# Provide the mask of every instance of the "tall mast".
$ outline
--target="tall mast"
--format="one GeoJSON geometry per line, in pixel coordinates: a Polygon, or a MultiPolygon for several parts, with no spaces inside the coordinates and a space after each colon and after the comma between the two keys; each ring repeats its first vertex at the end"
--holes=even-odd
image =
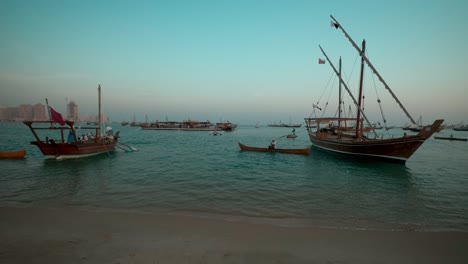
{"type": "Polygon", "coordinates": [[[98,90],[98,123],[97,134],[96,136],[99,140],[101,133],[101,127],[102,123],[101,116],[101,87],[99,83],[98,90]]]}
{"type": "MultiPolygon", "coordinates": [[[[338,72],[335,67],[326,54],[320,45],[319,46],[319,47],[321,50],[326,59],[327,60],[334,71],[339,77],[340,81],[340,83],[342,83],[348,93],[356,106],[358,106],[358,103],[351,92],[339,73],[338,72]]],[[[361,111],[363,117],[370,126],[373,127],[369,124],[371,124],[363,111],[361,111]]],[[[378,136],[374,129],[372,128],[373,131],[375,136],[378,137],[378,136]]]]}
{"type": "MultiPolygon", "coordinates": [[[[365,65],[363,57],[362,56],[361,63],[361,67],[360,80],[359,89],[358,106],[357,110],[356,129],[356,136],[358,139],[361,135],[362,128],[363,124],[360,121],[361,110],[362,100],[362,91],[363,81],[364,67],[365,65]]],[[[365,40],[363,40],[362,45],[362,51],[364,54],[365,50],[365,44],[366,44],[365,40]]]]}
{"type": "Polygon", "coordinates": [[[382,83],[383,83],[385,87],[390,93],[395,100],[396,101],[413,124],[417,124],[416,123],[409,113],[390,88],[369,60],[347,33],[342,27],[340,23],[331,15],[330,14],[331,19],[335,22],[333,22],[336,28],[340,28],[351,43],[368,65],[377,76],[382,83]]]}
{"type": "Polygon", "coordinates": [[[52,118],[51,116],[51,112],[48,104],[48,100],[46,97],[45,102],[46,100],[46,106],[48,113],[50,124],[52,128],[53,126],[52,118]]]}
{"type": "MultiPolygon", "coordinates": [[[[341,82],[339,82],[339,101],[338,116],[339,120],[338,121],[338,129],[340,129],[341,125],[341,108],[342,96],[341,94],[342,90],[341,86],[341,82]]],[[[339,64],[339,78],[341,78],[341,70],[342,62],[341,57],[340,55],[339,64]]]]}

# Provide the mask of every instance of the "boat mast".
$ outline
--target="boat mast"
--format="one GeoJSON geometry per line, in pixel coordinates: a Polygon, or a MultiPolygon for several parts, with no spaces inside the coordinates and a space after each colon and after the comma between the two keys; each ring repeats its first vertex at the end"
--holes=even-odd
{"type": "MultiPolygon", "coordinates": [[[[362,100],[362,91],[363,81],[364,67],[365,65],[363,57],[362,56],[361,63],[361,67],[360,80],[359,89],[358,106],[357,111],[356,130],[356,138],[359,138],[361,135],[361,133],[363,125],[360,121],[361,110],[362,100]]],[[[365,44],[366,44],[365,40],[363,40],[362,45],[362,51],[364,54],[365,50],[365,44]]]]}
{"type": "Polygon", "coordinates": [[[99,139],[101,134],[101,127],[102,123],[101,116],[101,87],[99,83],[98,90],[98,125],[96,138],[99,139]]]}
{"type": "MultiPolygon", "coordinates": [[[[338,123],[338,129],[340,129],[341,125],[341,108],[342,96],[341,94],[342,90],[341,86],[341,82],[339,82],[339,101],[338,118],[339,118],[338,123]]],[[[341,70],[342,62],[341,57],[340,55],[339,64],[339,78],[341,78],[341,70]]],[[[346,127],[346,124],[345,125],[346,127]]]]}
{"type": "Polygon", "coordinates": [[[53,126],[52,118],[51,116],[51,112],[48,104],[48,100],[46,97],[45,102],[46,100],[46,106],[48,113],[50,124],[52,128],[53,126]]]}
{"type": "MultiPolygon", "coordinates": [[[[342,78],[339,74],[335,67],[326,54],[320,45],[319,46],[319,47],[321,50],[326,59],[327,60],[334,71],[338,76],[340,80],[340,83],[342,83],[348,93],[353,101],[353,102],[358,108],[358,104],[356,100],[346,84],[342,78]]],[[[363,117],[370,126],[372,127],[371,125],[371,124],[363,111],[361,111],[363,117]]],[[[374,129],[372,128],[372,132],[373,131],[375,136],[378,137],[378,135],[374,129]]]]}
{"type": "Polygon", "coordinates": [[[385,87],[396,101],[399,105],[400,107],[411,121],[413,124],[417,124],[416,123],[409,113],[390,88],[369,60],[347,33],[342,27],[340,23],[331,15],[330,16],[336,28],[340,28],[351,43],[368,65],[377,76],[382,83],[383,83],[385,87]]]}

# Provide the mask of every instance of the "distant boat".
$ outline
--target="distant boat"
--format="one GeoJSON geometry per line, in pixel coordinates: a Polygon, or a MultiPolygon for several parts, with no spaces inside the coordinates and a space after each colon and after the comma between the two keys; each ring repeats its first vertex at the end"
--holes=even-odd
{"type": "Polygon", "coordinates": [[[125,126],[129,124],[129,122],[127,121],[122,121],[121,124],[123,126],[125,126]]]}
{"type": "Polygon", "coordinates": [[[445,137],[435,136],[434,139],[444,140],[459,141],[467,141],[467,138],[459,138],[453,137],[453,135],[448,136],[450,137],[445,137]]]}
{"type": "Polygon", "coordinates": [[[255,126],[255,128],[259,128],[260,127],[258,121],[255,126]]]}
{"type": "Polygon", "coordinates": [[[226,122],[220,122],[215,124],[215,126],[217,130],[230,131],[234,131],[237,126],[237,124],[232,123],[228,121],[226,122]]]}
{"type": "Polygon", "coordinates": [[[244,145],[240,143],[238,143],[240,147],[241,150],[249,151],[266,152],[274,152],[281,153],[292,154],[307,155],[309,154],[311,149],[310,147],[302,149],[277,149],[279,148],[274,149],[270,148],[266,148],[252,147],[244,145]]]}
{"type": "Polygon", "coordinates": [[[295,138],[298,136],[294,134],[289,134],[288,133],[287,138],[295,138]]]}
{"type": "MultiPolygon", "coordinates": [[[[416,123],[371,63],[365,54],[365,40],[363,40],[361,50],[346,32],[333,16],[331,16],[332,22],[335,27],[341,29],[361,57],[361,69],[358,102],[355,98],[341,76],[341,57],[338,71],[328,57],[324,50],[320,47],[322,53],[339,79],[340,93],[342,84],[348,93],[353,102],[357,107],[357,113],[355,118],[334,117],[316,118],[305,118],[305,125],[317,123],[317,128],[313,130],[311,126],[307,127],[310,140],[314,146],[330,151],[351,155],[371,157],[404,163],[432,134],[438,130],[444,120],[435,120],[432,125],[423,127],[417,135],[408,135],[404,134],[402,137],[386,138],[380,137],[375,131],[362,108],[362,90],[364,67],[367,64],[377,76],[400,106],[412,123],[416,123]],[[355,129],[352,131],[345,131],[341,130],[342,122],[355,121],[355,129]],[[364,130],[364,120],[372,130],[374,138],[365,135],[364,130]]],[[[341,113],[341,96],[339,96],[340,100],[338,113],[341,113]]]]}
{"type": "Polygon", "coordinates": [[[461,124],[456,126],[455,127],[454,125],[453,130],[458,131],[468,131],[468,125],[465,125],[461,124]]]}
{"type": "Polygon", "coordinates": [[[140,126],[140,123],[138,122],[136,122],[136,116],[134,115],[132,121],[128,124],[131,126],[135,126],[133,127],[137,126],[140,126]]]}
{"type": "Polygon", "coordinates": [[[101,137],[101,88],[100,84],[98,88],[99,100],[99,105],[98,126],[90,127],[80,127],[80,130],[91,131],[95,132],[92,138],[85,134],[80,137],[75,129],[73,121],[64,121],[59,113],[49,106],[47,100],[46,101],[49,111],[50,121],[24,121],[23,123],[29,127],[36,140],[30,143],[36,145],[46,158],[64,159],[77,158],[95,155],[108,152],[114,150],[118,142],[119,132],[113,135],[109,126],[106,137],[101,137]],[[49,130],[51,134],[44,139],[39,138],[37,130],[49,130]],[[54,126],[54,123],[59,123],[59,126],[54,126]],[[56,138],[58,136],[61,138],[56,138]]]}
{"type": "Polygon", "coordinates": [[[279,124],[274,123],[272,124],[268,124],[269,127],[285,127],[294,128],[298,128],[302,126],[302,124],[285,124],[280,122],[279,124]]]}
{"type": "Polygon", "coordinates": [[[16,151],[0,151],[0,159],[22,159],[24,158],[26,154],[26,150],[18,150],[16,151]]]}
{"type": "Polygon", "coordinates": [[[186,120],[181,122],[179,121],[157,121],[153,123],[146,124],[142,124],[141,127],[144,130],[174,130],[179,131],[177,130],[184,131],[212,131],[219,130],[211,122],[207,121],[202,122],[194,120],[186,120]]]}

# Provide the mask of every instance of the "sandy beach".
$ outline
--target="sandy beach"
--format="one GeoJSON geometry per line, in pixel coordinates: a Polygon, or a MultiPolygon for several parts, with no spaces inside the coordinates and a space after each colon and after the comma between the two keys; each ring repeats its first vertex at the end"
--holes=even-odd
{"type": "Polygon", "coordinates": [[[0,211],[0,263],[468,263],[468,233],[464,232],[369,231],[359,230],[324,229],[305,227],[296,228],[194,217],[162,214],[140,214],[124,212],[104,212],[66,208],[54,209],[2,207],[0,211]]]}

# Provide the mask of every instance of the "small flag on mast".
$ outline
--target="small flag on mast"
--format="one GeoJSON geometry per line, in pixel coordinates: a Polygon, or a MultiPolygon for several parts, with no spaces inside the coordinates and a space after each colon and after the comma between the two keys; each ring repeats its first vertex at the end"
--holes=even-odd
{"type": "Polygon", "coordinates": [[[321,111],[322,110],[318,105],[314,104],[313,103],[313,108],[316,108],[320,110],[321,111]]]}
{"type": "Polygon", "coordinates": [[[337,30],[339,26],[339,24],[332,21],[331,22],[331,27],[335,27],[337,30]]]}
{"type": "Polygon", "coordinates": [[[325,64],[326,61],[322,59],[319,58],[318,60],[318,64],[325,64]]]}

